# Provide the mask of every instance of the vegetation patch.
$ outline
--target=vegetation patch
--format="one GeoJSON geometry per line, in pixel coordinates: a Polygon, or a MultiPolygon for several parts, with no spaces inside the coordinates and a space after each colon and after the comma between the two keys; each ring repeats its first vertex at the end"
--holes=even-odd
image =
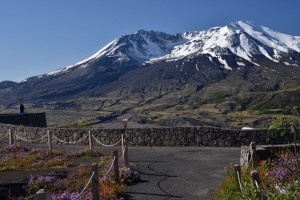
{"type": "Polygon", "coordinates": [[[217,194],[219,199],[226,200],[244,199],[259,200],[271,200],[300,199],[300,160],[299,145],[297,144],[296,135],[297,133],[294,121],[286,118],[283,114],[277,114],[275,120],[268,130],[275,132],[280,136],[288,134],[294,134],[294,141],[291,145],[292,148],[286,148],[279,153],[275,153],[267,160],[261,160],[258,166],[253,167],[246,166],[241,171],[241,175],[236,171],[234,165],[229,165],[226,169],[226,178],[219,188],[217,194]],[[253,179],[250,174],[253,173],[254,168],[259,174],[258,179],[253,179]]]}
{"type": "Polygon", "coordinates": [[[212,98],[216,105],[217,105],[222,102],[226,100],[227,97],[231,97],[232,96],[231,94],[227,94],[223,92],[217,92],[213,94],[212,97],[212,98]]]}
{"type": "Polygon", "coordinates": [[[72,121],[69,121],[66,126],[68,127],[66,128],[90,128],[91,126],[91,124],[87,121],[80,121],[76,122],[72,121]]]}
{"type": "Polygon", "coordinates": [[[35,174],[40,170],[45,169],[49,170],[53,169],[53,173],[58,168],[66,169],[68,172],[66,176],[56,175],[55,174],[47,175],[42,173],[38,175],[31,175],[28,177],[24,187],[25,191],[21,196],[15,198],[34,199],[34,196],[39,189],[49,188],[52,200],[68,200],[75,199],[84,200],[92,199],[91,187],[87,187],[83,195],[78,196],[88,182],[91,176],[91,163],[97,163],[99,167],[100,193],[101,199],[114,199],[123,197],[123,196],[126,191],[126,185],[136,182],[140,179],[140,175],[136,170],[136,166],[131,162],[129,167],[125,167],[125,163],[123,158],[119,159],[120,183],[115,183],[112,170],[108,171],[112,163],[112,158],[104,155],[98,150],[90,150],[86,149],[80,151],[68,152],[56,150],[38,149],[32,149],[20,144],[13,144],[0,147],[0,176],[2,171],[11,171],[11,174],[22,170],[27,171],[31,171],[35,174]]]}
{"type": "Polygon", "coordinates": [[[259,111],[262,114],[272,114],[274,109],[280,109],[282,113],[287,114],[291,114],[295,113],[293,108],[299,106],[300,98],[300,93],[297,89],[296,91],[288,91],[279,93],[269,94],[264,95],[258,98],[252,102],[250,107],[248,108],[259,111]]]}
{"type": "Polygon", "coordinates": [[[227,200],[237,200],[244,199],[259,200],[263,199],[270,200],[293,199],[300,199],[300,172],[299,167],[300,163],[298,158],[300,154],[294,155],[289,153],[285,153],[280,155],[275,159],[269,162],[267,161],[261,161],[255,169],[259,172],[261,182],[257,189],[256,184],[251,177],[251,172],[252,168],[242,170],[241,177],[240,186],[236,179],[236,173],[233,165],[229,165],[226,169],[226,178],[225,180],[218,189],[218,199],[227,200]]]}

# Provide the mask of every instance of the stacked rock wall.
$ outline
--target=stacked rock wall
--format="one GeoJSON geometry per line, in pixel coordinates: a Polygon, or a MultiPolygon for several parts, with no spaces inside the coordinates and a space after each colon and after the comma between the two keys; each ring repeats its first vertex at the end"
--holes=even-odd
{"type": "MultiPolygon", "coordinates": [[[[105,144],[112,144],[120,140],[122,133],[130,145],[149,146],[210,146],[239,147],[243,145],[249,145],[251,141],[260,144],[285,144],[293,142],[293,136],[291,135],[280,137],[275,134],[270,132],[266,129],[246,130],[228,129],[224,129],[212,127],[184,127],[162,128],[141,128],[115,129],[49,129],[43,128],[19,126],[4,124],[0,124],[0,138],[5,135],[10,128],[14,135],[30,140],[34,140],[43,137],[47,132],[48,129],[52,134],[55,137],[66,142],[71,142],[78,141],[87,135],[90,130],[97,140],[105,144]]],[[[40,143],[47,143],[47,136],[40,141],[40,143]]],[[[88,138],[78,144],[88,144],[88,138]]],[[[55,139],[52,142],[55,144],[63,143],[55,139]]]]}

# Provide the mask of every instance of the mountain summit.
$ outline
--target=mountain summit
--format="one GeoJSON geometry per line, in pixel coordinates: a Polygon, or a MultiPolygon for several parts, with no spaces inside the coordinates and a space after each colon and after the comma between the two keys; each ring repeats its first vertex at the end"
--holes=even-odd
{"type": "MultiPolygon", "coordinates": [[[[74,64],[40,76],[31,77],[12,87],[8,90],[0,90],[0,95],[7,97],[0,100],[0,104],[13,106],[22,102],[30,103],[42,107],[52,107],[56,109],[71,108],[85,108],[103,110],[108,110],[113,113],[123,114],[129,112],[146,114],[156,110],[178,108],[178,105],[185,105],[188,110],[200,108],[204,104],[218,98],[230,103],[234,102],[232,109],[260,108],[263,102],[278,98],[278,102],[292,96],[295,102],[300,98],[297,92],[289,92],[298,88],[300,77],[299,67],[300,63],[300,37],[288,35],[274,31],[266,27],[256,25],[247,21],[238,21],[223,27],[216,27],[201,31],[189,32],[173,35],[157,31],[140,30],[133,34],[122,36],[112,41],[90,57],[74,64]],[[260,98],[260,102],[255,101],[260,98]]],[[[274,107],[273,103],[265,107],[274,107]]]]}
{"type": "MultiPolygon", "coordinates": [[[[223,60],[219,58],[222,55],[233,54],[243,59],[256,65],[255,57],[261,55],[275,62],[280,62],[282,56],[289,54],[299,56],[300,50],[300,36],[292,36],[277,32],[265,27],[255,25],[251,22],[245,21],[238,21],[223,27],[215,27],[204,31],[188,32],[180,34],[172,35],[161,32],[140,30],[135,33],[130,35],[126,35],[112,41],[90,57],[84,60],[64,68],[49,73],[46,75],[53,75],[66,72],[75,67],[79,66],[83,68],[101,58],[113,58],[115,62],[120,63],[130,61],[140,64],[148,62],[167,61],[180,59],[188,56],[205,55],[216,58],[228,68],[226,69],[231,69],[223,60]]],[[[287,62],[286,65],[292,64],[287,62]]]]}

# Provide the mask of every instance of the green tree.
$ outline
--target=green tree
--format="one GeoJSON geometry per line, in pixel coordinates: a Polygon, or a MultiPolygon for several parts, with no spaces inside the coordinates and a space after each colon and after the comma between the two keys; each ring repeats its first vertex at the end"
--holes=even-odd
{"type": "Polygon", "coordinates": [[[275,132],[276,133],[280,136],[283,136],[290,133],[295,135],[296,133],[296,128],[293,122],[293,120],[290,120],[285,117],[284,114],[276,114],[275,116],[275,120],[273,124],[269,127],[269,131],[275,132]]]}

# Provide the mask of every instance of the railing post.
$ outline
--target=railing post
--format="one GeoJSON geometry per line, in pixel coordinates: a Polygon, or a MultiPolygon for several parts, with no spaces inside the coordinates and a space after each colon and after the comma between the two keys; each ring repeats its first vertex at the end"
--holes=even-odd
{"type": "Polygon", "coordinates": [[[119,173],[119,164],[118,159],[119,161],[118,156],[118,150],[114,150],[116,151],[113,151],[113,156],[114,162],[113,167],[114,165],[114,179],[116,183],[119,183],[120,182],[119,173]]]}
{"type": "Polygon", "coordinates": [[[47,130],[48,140],[48,146],[49,150],[52,150],[52,132],[49,131],[51,130],[47,130]]]}
{"type": "Polygon", "coordinates": [[[124,152],[124,134],[121,134],[121,142],[122,148],[122,152],[124,152]]]}
{"type": "Polygon", "coordinates": [[[124,154],[125,166],[128,167],[129,167],[129,159],[128,144],[126,140],[125,143],[125,149],[124,154]]]}
{"type": "Polygon", "coordinates": [[[256,167],[257,165],[257,161],[258,163],[257,159],[256,144],[253,142],[251,142],[250,145],[250,152],[252,155],[252,168],[256,167]]]}
{"type": "Polygon", "coordinates": [[[36,194],[34,200],[50,200],[50,193],[48,189],[46,188],[44,189],[40,189],[36,194]]]}
{"type": "Polygon", "coordinates": [[[256,171],[256,170],[252,170],[254,171],[251,171],[251,176],[253,181],[254,187],[257,187],[257,190],[261,181],[260,180],[259,172],[256,171]]]}
{"type": "Polygon", "coordinates": [[[91,131],[88,131],[89,145],[89,149],[92,150],[93,150],[92,136],[91,131]]]}
{"type": "Polygon", "coordinates": [[[239,180],[241,180],[241,166],[236,164],[234,167],[235,175],[236,182],[239,188],[239,180]]]}
{"type": "Polygon", "coordinates": [[[9,141],[9,145],[12,145],[13,143],[13,134],[11,129],[8,130],[9,141]]]}
{"type": "Polygon", "coordinates": [[[50,196],[51,197],[49,189],[46,187],[45,186],[45,190],[46,198],[44,199],[49,200],[50,200],[50,196]]]}
{"type": "Polygon", "coordinates": [[[97,163],[93,163],[91,168],[94,173],[93,177],[92,178],[92,192],[93,200],[98,200],[100,199],[99,180],[98,165],[97,163]]]}

